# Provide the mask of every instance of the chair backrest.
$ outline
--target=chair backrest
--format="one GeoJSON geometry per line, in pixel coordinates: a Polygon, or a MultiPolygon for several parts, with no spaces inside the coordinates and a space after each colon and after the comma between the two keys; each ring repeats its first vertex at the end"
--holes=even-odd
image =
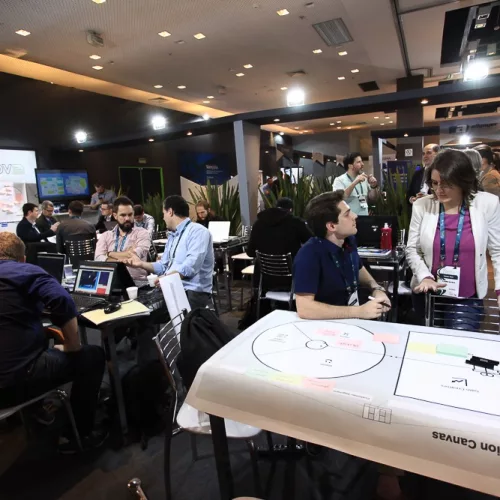
{"type": "Polygon", "coordinates": [[[149,249],[147,258],[148,262],[155,262],[157,261],[158,253],[153,243],[150,247],[149,249]]]}
{"type": "Polygon", "coordinates": [[[256,254],[261,274],[276,277],[292,277],[292,260],[291,253],[277,255],[265,254],[257,251],[256,254]]]}
{"type": "Polygon", "coordinates": [[[64,243],[65,245],[65,252],[69,259],[73,265],[79,265],[79,261],[91,261],[94,259],[96,244],[96,238],[91,235],[75,235],[67,238],[64,243]]]}
{"type": "Polygon", "coordinates": [[[431,294],[426,294],[425,314],[426,326],[438,328],[469,330],[498,335],[500,326],[499,311],[497,300],[492,298],[478,299],[459,299],[443,296],[431,294]]]}
{"type": "Polygon", "coordinates": [[[152,240],[163,239],[167,239],[168,237],[168,231],[166,230],[162,231],[160,231],[154,232],[152,236],[152,240]]]}

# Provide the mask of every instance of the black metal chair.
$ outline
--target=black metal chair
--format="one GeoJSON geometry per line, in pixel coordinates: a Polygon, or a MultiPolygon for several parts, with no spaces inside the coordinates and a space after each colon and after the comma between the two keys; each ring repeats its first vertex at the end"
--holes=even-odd
{"type": "Polygon", "coordinates": [[[257,299],[257,319],[260,319],[260,306],[262,300],[271,300],[288,303],[289,310],[292,310],[295,297],[294,292],[294,285],[292,275],[292,258],[291,253],[280,255],[265,254],[258,251],[256,253],[257,260],[256,260],[259,273],[259,283],[257,299]],[[270,281],[272,284],[273,279],[290,285],[290,290],[282,291],[274,291],[272,290],[264,292],[264,288],[268,286],[270,281]]]}
{"type": "Polygon", "coordinates": [[[65,252],[68,257],[70,262],[74,267],[78,267],[81,261],[90,261],[94,260],[96,244],[96,238],[91,235],[74,235],[67,238],[64,243],[65,249],[64,247],[65,252]]]}

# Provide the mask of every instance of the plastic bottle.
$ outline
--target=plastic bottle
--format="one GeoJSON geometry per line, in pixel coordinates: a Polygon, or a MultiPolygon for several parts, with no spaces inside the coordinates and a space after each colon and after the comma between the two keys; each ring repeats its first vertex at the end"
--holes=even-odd
{"type": "Polygon", "coordinates": [[[392,250],[392,228],[388,226],[388,223],[385,223],[384,228],[382,228],[381,233],[381,240],[380,245],[381,249],[390,250],[392,250]]]}

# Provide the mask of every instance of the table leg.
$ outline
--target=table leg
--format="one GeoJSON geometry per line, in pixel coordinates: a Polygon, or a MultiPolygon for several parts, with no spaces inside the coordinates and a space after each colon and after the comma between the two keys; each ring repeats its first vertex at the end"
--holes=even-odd
{"type": "Polygon", "coordinates": [[[393,305],[391,313],[392,321],[397,323],[398,319],[398,314],[399,292],[399,262],[394,265],[393,282],[393,305]]]}
{"type": "Polygon", "coordinates": [[[88,340],[86,326],[82,325],[78,325],[80,337],[81,344],[86,345],[88,344],[88,340]]]}
{"type": "Polygon", "coordinates": [[[221,500],[232,500],[234,496],[233,493],[234,488],[228,446],[227,438],[224,419],[211,415],[210,416],[210,421],[213,445],[220,491],[220,496],[221,500]]]}
{"type": "Polygon", "coordinates": [[[122,433],[122,437],[128,434],[128,426],[126,416],[123,392],[119,370],[114,332],[113,328],[107,328],[102,332],[103,336],[104,344],[107,355],[107,361],[108,371],[110,378],[117,405],[121,429],[122,433]]]}

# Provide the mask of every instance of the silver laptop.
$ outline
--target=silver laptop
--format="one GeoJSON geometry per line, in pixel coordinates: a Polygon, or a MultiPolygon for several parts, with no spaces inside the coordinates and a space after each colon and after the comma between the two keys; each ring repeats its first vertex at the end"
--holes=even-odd
{"type": "Polygon", "coordinates": [[[225,242],[229,240],[229,234],[231,221],[210,221],[208,225],[208,230],[210,231],[214,243],[218,243],[225,242]]]}

